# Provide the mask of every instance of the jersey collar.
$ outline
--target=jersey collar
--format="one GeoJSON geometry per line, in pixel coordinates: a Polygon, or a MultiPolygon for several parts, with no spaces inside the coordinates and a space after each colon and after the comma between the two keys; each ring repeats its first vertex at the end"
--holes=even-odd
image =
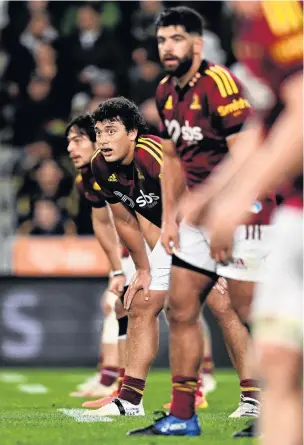
{"type": "Polygon", "coordinates": [[[173,80],[176,91],[177,92],[179,96],[184,96],[188,90],[189,90],[196,85],[197,81],[201,78],[205,71],[208,67],[208,63],[206,60],[202,60],[201,64],[198,71],[194,74],[194,75],[183,88],[180,88],[177,84],[175,80],[173,80]]]}

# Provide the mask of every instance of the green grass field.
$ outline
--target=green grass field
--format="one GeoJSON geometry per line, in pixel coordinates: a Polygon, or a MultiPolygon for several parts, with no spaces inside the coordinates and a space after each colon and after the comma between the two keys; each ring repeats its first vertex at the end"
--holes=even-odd
{"type": "Polygon", "coordinates": [[[25,369],[11,370],[3,369],[0,373],[0,445],[96,445],[121,444],[128,443],[132,444],[155,445],[169,443],[179,445],[189,441],[193,443],[204,443],[210,445],[222,444],[229,445],[249,445],[253,442],[249,439],[232,439],[231,434],[247,423],[245,419],[228,419],[228,415],[237,407],[239,393],[238,382],[234,372],[228,371],[221,371],[217,372],[218,389],[208,397],[209,407],[205,410],[200,410],[200,417],[203,430],[203,436],[197,438],[135,437],[126,437],[126,432],[131,429],[146,425],[153,420],[153,411],[161,410],[164,403],[170,400],[170,376],[168,371],[161,372],[155,371],[150,374],[147,384],[144,401],[144,405],[147,415],[143,418],[128,417],[124,418],[113,418],[112,422],[101,422],[87,423],[79,422],[59,411],[61,409],[74,409],[81,408],[82,399],[70,398],[69,393],[89,375],[89,371],[81,369],[57,370],[36,369],[32,370],[25,369]],[[23,392],[35,390],[29,385],[40,385],[35,389],[46,392],[35,393],[23,392]],[[17,381],[6,381],[14,379],[14,375],[17,381]]]}

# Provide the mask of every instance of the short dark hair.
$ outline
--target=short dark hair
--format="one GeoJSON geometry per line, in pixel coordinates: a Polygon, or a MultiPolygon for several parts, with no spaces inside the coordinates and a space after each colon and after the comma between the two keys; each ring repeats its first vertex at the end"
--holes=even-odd
{"type": "Polygon", "coordinates": [[[109,99],[100,104],[98,108],[92,114],[92,118],[94,122],[113,121],[121,121],[125,127],[127,132],[134,130],[138,130],[138,136],[147,133],[147,127],[146,123],[137,106],[134,102],[122,96],[109,99]]]}
{"type": "Polygon", "coordinates": [[[161,27],[178,26],[183,26],[186,32],[190,34],[193,33],[201,35],[203,34],[203,18],[198,12],[193,9],[186,6],[178,6],[176,7],[168,8],[163,11],[157,18],[155,23],[156,31],[161,27]]]}
{"type": "Polygon", "coordinates": [[[87,114],[83,114],[76,117],[70,122],[66,128],[65,133],[65,137],[68,137],[68,135],[70,131],[73,127],[77,127],[80,133],[80,134],[88,136],[91,141],[91,142],[95,143],[96,141],[96,136],[94,127],[94,123],[90,114],[86,113],[87,114]]]}

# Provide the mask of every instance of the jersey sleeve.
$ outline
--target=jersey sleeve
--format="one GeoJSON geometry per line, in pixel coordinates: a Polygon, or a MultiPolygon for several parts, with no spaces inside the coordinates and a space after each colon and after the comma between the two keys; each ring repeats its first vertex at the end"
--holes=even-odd
{"type": "Polygon", "coordinates": [[[135,157],[135,165],[139,179],[146,174],[153,179],[159,179],[161,172],[161,168],[163,161],[163,152],[160,138],[155,136],[147,135],[139,138],[136,146],[135,157]]]}
{"type": "Polygon", "coordinates": [[[163,109],[166,103],[170,98],[168,93],[166,93],[166,89],[164,87],[165,83],[167,80],[167,78],[164,78],[160,83],[156,91],[156,105],[160,119],[159,129],[160,137],[164,139],[170,139],[165,123],[165,118],[163,113],[163,109]]]}
{"type": "Polygon", "coordinates": [[[264,19],[269,32],[268,51],[272,63],[276,66],[278,71],[282,73],[284,79],[298,71],[303,71],[303,2],[291,0],[282,2],[261,2],[264,19]]]}
{"type": "Polygon", "coordinates": [[[85,190],[85,189],[82,177],[80,173],[75,179],[76,187],[80,195],[84,197],[89,203],[90,201],[91,206],[95,208],[102,208],[106,206],[106,201],[105,197],[102,193],[100,188],[98,184],[95,182],[90,190],[85,190]]]}
{"type": "Polygon", "coordinates": [[[206,72],[210,79],[209,84],[210,86],[207,92],[207,98],[212,125],[217,135],[223,137],[228,137],[239,132],[247,119],[254,114],[249,102],[245,95],[245,91],[242,84],[235,75],[230,72],[227,68],[215,65],[208,68],[206,72]]]}

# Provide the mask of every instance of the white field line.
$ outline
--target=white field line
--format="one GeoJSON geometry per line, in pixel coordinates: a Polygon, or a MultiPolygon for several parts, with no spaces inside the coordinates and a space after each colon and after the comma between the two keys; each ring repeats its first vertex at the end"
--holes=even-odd
{"type": "Polygon", "coordinates": [[[86,409],[66,409],[62,408],[64,409],[58,409],[58,411],[67,416],[72,418],[78,422],[84,423],[101,422],[111,422],[114,420],[110,417],[93,416],[91,412],[90,411],[90,415],[88,415],[88,410],[86,409]]]}
{"type": "Polygon", "coordinates": [[[44,394],[48,392],[48,388],[45,386],[41,384],[20,384],[19,386],[18,384],[18,389],[22,392],[24,392],[30,394],[44,394]]]}
{"type": "Polygon", "coordinates": [[[6,383],[19,383],[24,382],[28,379],[23,374],[12,372],[1,372],[0,375],[0,381],[6,383]]]}

